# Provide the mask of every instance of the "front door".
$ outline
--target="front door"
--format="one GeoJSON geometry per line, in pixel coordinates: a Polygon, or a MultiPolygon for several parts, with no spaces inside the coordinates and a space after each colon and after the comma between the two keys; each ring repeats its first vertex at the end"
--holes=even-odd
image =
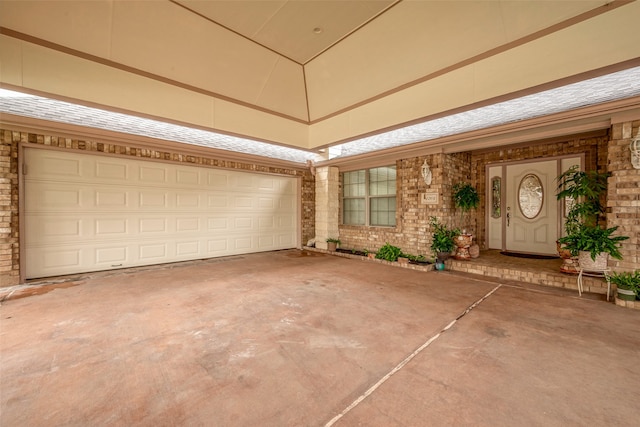
{"type": "Polygon", "coordinates": [[[506,181],[507,185],[506,202],[506,243],[506,250],[515,252],[545,254],[556,254],[556,240],[559,236],[558,223],[558,203],[555,196],[556,190],[555,178],[558,174],[558,160],[536,162],[510,165],[506,167],[506,181]]]}
{"type": "Polygon", "coordinates": [[[535,254],[558,255],[555,242],[563,233],[564,214],[565,208],[556,200],[557,186],[556,176],[573,166],[580,167],[583,161],[582,155],[575,157],[562,157],[530,162],[507,163],[487,165],[487,233],[486,248],[514,252],[535,254]]]}

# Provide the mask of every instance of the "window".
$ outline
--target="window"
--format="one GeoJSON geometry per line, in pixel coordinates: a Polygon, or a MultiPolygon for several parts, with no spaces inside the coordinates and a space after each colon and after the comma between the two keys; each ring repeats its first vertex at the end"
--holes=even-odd
{"type": "Polygon", "coordinates": [[[343,223],[349,225],[396,226],[396,166],[387,166],[370,169],[347,172],[343,173],[343,223]]]}

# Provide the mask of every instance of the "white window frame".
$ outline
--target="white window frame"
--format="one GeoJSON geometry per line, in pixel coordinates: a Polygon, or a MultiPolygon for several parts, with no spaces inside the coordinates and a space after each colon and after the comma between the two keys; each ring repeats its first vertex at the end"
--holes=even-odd
{"type": "Polygon", "coordinates": [[[397,168],[395,164],[393,165],[385,165],[363,169],[342,172],[341,176],[343,188],[341,196],[342,206],[341,224],[348,226],[373,227],[394,228],[397,226],[397,207],[398,199],[397,194],[397,168]],[[393,184],[393,193],[380,194],[376,195],[371,195],[370,180],[371,170],[379,168],[392,168],[396,171],[396,175],[393,184]],[[395,205],[393,211],[393,224],[371,224],[371,203],[373,199],[395,199],[395,205]],[[345,200],[354,200],[359,199],[364,201],[364,224],[347,223],[345,220],[346,209],[345,208],[345,200]],[[347,184],[345,182],[345,174],[359,172],[364,171],[364,196],[345,196],[345,191],[347,184]]]}

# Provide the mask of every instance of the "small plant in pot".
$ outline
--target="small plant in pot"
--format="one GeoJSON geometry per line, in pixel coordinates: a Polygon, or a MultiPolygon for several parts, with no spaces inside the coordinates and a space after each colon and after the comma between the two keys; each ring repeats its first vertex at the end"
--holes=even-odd
{"type": "Polygon", "coordinates": [[[617,298],[624,300],[632,301],[640,298],[640,270],[636,270],[633,272],[614,272],[610,277],[610,282],[616,285],[617,298]]]}
{"type": "Polygon", "coordinates": [[[446,225],[439,222],[438,218],[432,216],[429,223],[432,229],[432,237],[431,250],[438,260],[443,261],[447,259],[451,254],[452,251],[456,248],[455,239],[460,233],[458,229],[449,229],[446,225]]]}
{"type": "Polygon", "coordinates": [[[455,240],[455,243],[458,248],[455,257],[462,260],[470,259],[469,248],[472,243],[473,235],[470,233],[469,216],[470,211],[478,207],[480,199],[477,190],[469,183],[461,182],[453,186],[453,198],[455,206],[461,213],[462,231],[455,240]]]}
{"type": "Polygon", "coordinates": [[[607,268],[607,261],[609,256],[616,259],[623,259],[619,249],[619,242],[626,240],[629,236],[612,236],[618,227],[607,228],[582,224],[578,228],[574,233],[559,239],[559,242],[564,244],[574,253],[578,253],[579,262],[582,268],[586,270],[603,270],[607,268]]]}
{"type": "Polygon", "coordinates": [[[328,238],[327,240],[326,238],[327,245],[327,249],[330,251],[334,252],[341,243],[341,242],[339,239],[335,238],[328,238]]]}

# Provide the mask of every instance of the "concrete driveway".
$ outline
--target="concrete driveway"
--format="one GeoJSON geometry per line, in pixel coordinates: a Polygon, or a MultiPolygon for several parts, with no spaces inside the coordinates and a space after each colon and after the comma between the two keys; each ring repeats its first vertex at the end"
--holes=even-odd
{"type": "Polygon", "coordinates": [[[638,401],[640,338],[640,312],[618,307],[599,298],[578,298],[575,292],[502,282],[491,282],[445,272],[419,272],[369,261],[348,259],[318,253],[290,250],[88,276],[28,297],[5,300],[0,308],[0,426],[110,425],[173,426],[423,426],[427,425],[530,426],[639,425],[640,416],[638,401]]]}

